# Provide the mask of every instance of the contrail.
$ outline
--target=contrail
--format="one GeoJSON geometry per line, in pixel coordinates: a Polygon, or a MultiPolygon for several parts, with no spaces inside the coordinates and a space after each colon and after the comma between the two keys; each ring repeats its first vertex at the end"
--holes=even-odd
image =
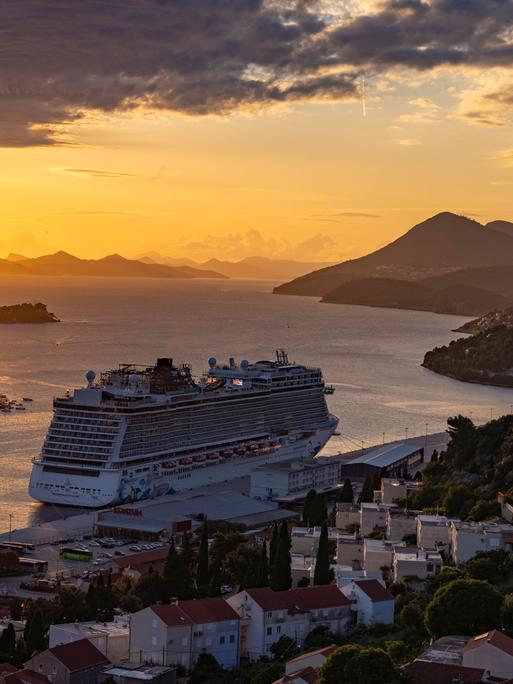
{"type": "Polygon", "coordinates": [[[363,118],[366,118],[366,101],[365,82],[365,78],[362,74],[361,83],[361,90],[362,106],[362,110],[363,118]]]}

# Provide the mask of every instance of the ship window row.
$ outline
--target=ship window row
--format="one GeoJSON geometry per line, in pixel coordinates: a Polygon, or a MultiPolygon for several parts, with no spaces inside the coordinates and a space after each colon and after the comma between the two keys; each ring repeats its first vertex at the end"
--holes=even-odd
{"type": "Polygon", "coordinates": [[[112,452],[112,445],[111,443],[99,440],[87,440],[76,438],[56,437],[49,434],[44,442],[51,446],[64,446],[71,444],[80,447],[98,447],[105,448],[108,452],[112,452]]]}
{"type": "Polygon", "coordinates": [[[78,429],[83,432],[88,432],[115,436],[119,432],[119,428],[116,429],[112,428],[105,428],[101,426],[92,426],[86,425],[76,422],[71,422],[59,420],[54,418],[52,421],[52,427],[59,429],[77,430],[78,429]]]}
{"type": "Polygon", "coordinates": [[[45,444],[42,450],[46,453],[51,453],[65,455],[73,453],[82,454],[92,454],[101,458],[103,454],[106,458],[112,453],[110,449],[87,447],[79,445],[56,445],[56,446],[45,444]]]}
{"type": "Polygon", "coordinates": [[[115,442],[115,437],[106,436],[101,434],[85,434],[81,431],[56,430],[51,425],[48,432],[54,439],[62,439],[73,438],[80,439],[89,443],[96,443],[99,441],[106,445],[111,445],[115,442]]]}
{"type": "Polygon", "coordinates": [[[68,410],[64,411],[56,409],[56,416],[63,419],[91,424],[110,426],[115,427],[119,424],[119,418],[115,418],[107,416],[100,416],[96,413],[89,413],[82,411],[72,411],[68,410]]]}

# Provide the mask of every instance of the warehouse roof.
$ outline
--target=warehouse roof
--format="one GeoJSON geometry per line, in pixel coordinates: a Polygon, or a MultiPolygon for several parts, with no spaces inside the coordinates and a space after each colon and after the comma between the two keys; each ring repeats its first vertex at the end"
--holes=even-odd
{"type": "Polygon", "coordinates": [[[420,451],[423,448],[413,444],[404,443],[402,444],[386,445],[366,452],[357,457],[345,462],[344,465],[353,464],[366,464],[381,468],[385,468],[420,451]]]}

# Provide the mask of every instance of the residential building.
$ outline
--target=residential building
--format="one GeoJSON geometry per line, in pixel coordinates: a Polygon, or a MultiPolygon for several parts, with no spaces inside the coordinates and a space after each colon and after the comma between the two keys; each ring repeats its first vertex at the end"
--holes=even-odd
{"type": "Polygon", "coordinates": [[[364,551],[363,566],[366,572],[378,572],[385,568],[392,569],[393,552],[395,547],[403,548],[407,547],[404,542],[394,542],[389,540],[373,539],[368,538],[364,540],[364,551]]]}
{"type": "Polygon", "coordinates": [[[339,482],[340,465],[338,460],[331,458],[316,458],[299,460],[297,459],[265,464],[255,468],[251,473],[250,496],[257,499],[269,499],[287,497],[291,495],[305,493],[312,489],[318,491],[334,489],[339,482]]]}
{"type": "Polygon", "coordinates": [[[18,670],[14,667],[12,667],[12,671],[5,671],[5,665],[3,665],[0,674],[0,681],[3,684],[51,684],[51,680],[44,675],[29,669],[25,669],[18,670]]]}
{"type": "Polygon", "coordinates": [[[145,665],[126,663],[121,666],[109,667],[102,671],[98,678],[98,684],[102,684],[113,680],[116,684],[139,684],[143,681],[152,684],[176,684],[177,679],[176,670],[177,669],[158,665],[145,665]]]}
{"type": "Polygon", "coordinates": [[[336,554],[337,564],[350,566],[355,569],[363,568],[363,540],[357,533],[351,534],[341,534],[339,533],[337,537],[336,554]]]}
{"type": "Polygon", "coordinates": [[[184,601],[163,605],[154,605],[132,614],[130,622],[130,662],[146,662],[163,665],[179,664],[189,669],[193,666],[201,653],[209,653],[216,658],[219,664],[228,669],[239,666],[240,621],[239,615],[224,599],[218,597],[184,601]]]}
{"type": "MultiPolygon", "coordinates": [[[[306,556],[316,556],[318,547],[321,530],[321,527],[293,527],[291,531],[291,553],[295,553],[302,554],[306,556]]],[[[328,528],[328,536],[331,541],[336,542],[338,538],[338,532],[336,528],[328,528]]]]}
{"type": "Polygon", "coordinates": [[[463,649],[462,660],[462,664],[467,667],[480,668],[484,669],[487,673],[498,680],[509,679],[513,678],[513,639],[507,636],[498,630],[493,630],[470,639],[463,649]]]}
{"type": "Polygon", "coordinates": [[[328,657],[339,648],[335,645],[331,645],[326,647],[322,648],[299,655],[286,663],[285,670],[286,675],[290,675],[309,667],[315,670],[322,666],[328,657]]]}
{"type": "Polygon", "coordinates": [[[353,569],[352,567],[343,565],[336,564],[332,566],[336,584],[340,589],[353,580],[368,579],[377,579],[381,581],[383,579],[383,575],[382,571],[372,572],[368,572],[362,569],[353,569]]]}
{"type": "Polygon", "coordinates": [[[355,527],[356,526],[360,527],[360,507],[349,503],[336,503],[336,528],[339,530],[347,530],[355,527]]]}
{"type": "Polygon", "coordinates": [[[417,517],[417,547],[426,549],[449,548],[451,541],[451,537],[450,524],[451,520],[444,516],[440,515],[419,514],[417,517]]]}
{"type": "Polygon", "coordinates": [[[408,480],[393,478],[381,478],[381,488],[375,492],[375,502],[379,503],[390,504],[396,503],[397,500],[404,500],[407,504],[409,495],[421,487],[421,483],[413,480],[408,480]]]}
{"type": "Polygon", "coordinates": [[[416,536],[417,530],[417,521],[418,511],[411,511],[403,509],[394,508],[390,508],[387,513],[386,524],[386,535],[387,539],[396,540],[402,540],[406,537],[411,535],[416,536]]]}
{"type": "Polygon", "coordinates": [[[388,510],[396,504],[380,504],[368,502],[360,504],[360,535],[364,537],[376,531],[386,531],[388,510]]]}
{"type": "Polygon", "coordinates": [[[410,663],[406,664],[403,668],[412,684],[479,684],[486,681],[484,668],[473,668],[465,667],[459,664],[426,660],[419,658],[410,663]]]}
{"type": "Polygon", "coordinates": [[[354,580],[342,587],[342,591],[352,603],[352,609],[355,614],[356,622],[369,626],[377,623],[390,624],[394,623],[395,603],[394,596],[387,590],[383,582],[376,579],[365,579],[363,580],[354,580]]]}
{"type": "Polygon", "coordinates": [[[306,578],[309,580],[313,579],[315,568],[316,558],[311,556],[306,556],[302,554],[295,553],[291,553],[291,564],[292,586],[295,587],[300,582],[306,578]]]}
{"type": "Polygon", "coordinates": [[[102,623],[96,622],[80,622],[51,625],[49,631],[49,648],[86,638],[95,645],[102,654],[106,656],[111,663],[118,664],[129,659],[129,629],[128,616],[123,616],[114,621],[102,623]]]}
{"type": "Polygon", "coordinates": [[[384,471],[393,477],[400,477],[405,471],[413,473],[424,460],[424,449],[412,443],[398,443],[385,445],[369,450],[350,460],[342,462],[340,468],[340,474],[341,480],[348,478],[362,478],[371,477],[384,471]]]}
{"type": "Polygon", "coordinates": [[[97,681],[98,675],[109,662],[105,655],[87,639],[81,639],[36,653],[25,663],[25,667],[47,677],[54,684],[90,684],[97,681]]]}
{"type": "Polygon", "coordinates": [[[467,561],[474,557],[480,551],[486,552],[499,549],[508,546],[511,548],[511,542],[506,541],[512,537],[513,531],[513,526],[509,524],[505,524],[485,522],[473,522],[451,521],[450,526],[450,531],[451,555],[454,563],[458,565],[467,561]]]}
{"type": "Polygon", "coordinates": [[[400,548],[394,548],[392,563],[394,581],[399,581],[406,577],[414,577],[423,580],[440,573],[443,567],[443,560],[441,554],[437,551],[432,551],[408,547],[402,547],[400,548]]]}
{"type": "Polygon", "coordinates": [[[350,602],[338,587],[331,585],[300,588],[276,592],[268,588],[257,588],[244,590],[226,600],[241,617],[241,654],[253,660],[258,660],[261,656],[271,656],[271,647],[281,636],[286,635],[296,640],[299,648],[303,645],[305,638],[314,627],[326,625],[332,633],[344,633],[351,622],[350,602]]]}
{"type": "Polygon", "coordinates": [[[315,669],[311,667],[307,667],[299,671],[292,674],[286,674],[282,677],[274,682],[272,684],[314,684],[317,680],[317,673],[315,669]]]}

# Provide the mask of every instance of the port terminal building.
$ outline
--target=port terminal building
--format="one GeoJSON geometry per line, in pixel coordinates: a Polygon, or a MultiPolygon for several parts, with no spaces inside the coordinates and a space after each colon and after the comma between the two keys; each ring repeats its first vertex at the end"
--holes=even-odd
{"type": "Polygon", "coordinates": [[[340,464],[340,476],[342,480],[346,478],[362,479],[386,472],[389,477],[399,477],[405,472],[414,472],[424,461],[424,448],[414,443],[398,443],[381,446],[365,452],[340,464]]]}

